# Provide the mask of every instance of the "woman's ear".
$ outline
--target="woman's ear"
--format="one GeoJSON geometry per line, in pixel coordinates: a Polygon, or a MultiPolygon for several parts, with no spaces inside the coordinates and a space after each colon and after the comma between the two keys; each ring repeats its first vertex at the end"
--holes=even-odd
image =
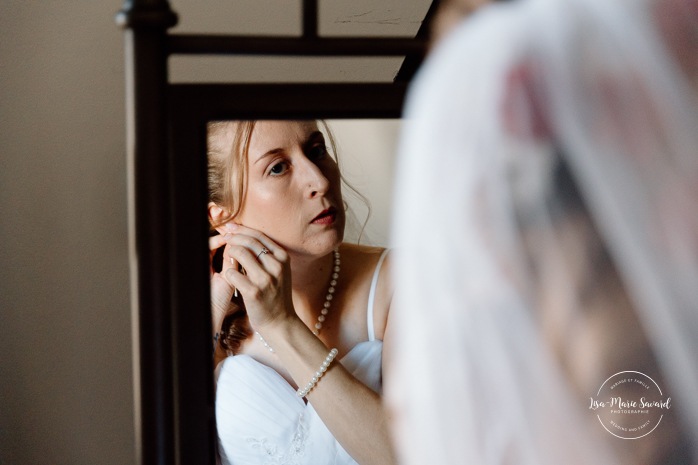
{"type": "Polygon", "coordinates": [[[230,217],[227,211],[213,202],[209,202],[208,207],[208,215],[211,225],[220,225],[215,228],[221,235],[226,233],[224,225],[222,221],[230,217]]]}

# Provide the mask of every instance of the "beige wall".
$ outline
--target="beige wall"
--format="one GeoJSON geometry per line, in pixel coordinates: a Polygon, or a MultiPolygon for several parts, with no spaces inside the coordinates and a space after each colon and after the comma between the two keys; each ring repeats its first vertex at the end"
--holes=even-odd
{"type": "MultiPolygon", "coordinates": [[[[130,318],[128,285],[122,33],[113,23],[114,13],[121,7],[121,1],[59,0],[38,1],[1,0],[0,11],[0,267],[0,465],[48,464],[55,465],[122,465],[134,462],[130,318]]],[[[384,175],[378,173],[373,152],[385,152],[388,142],[375,142],[358,151],[370,156],[358,169],[357,187],[369,194],[368,183],[384,175]]],[[[379,242],[385,237],[384,225],[375,225],[367,233],[379,242]]],[[[385,220],[383,200],[374,201],[374,220],[385,220]]],[[[342,147],[353,137],[350,132],[338,134],[342,147]]],[[[390,67],[385,71],[370,73],[391,76],[396,71],[390,67]]],[[[366,130],[361,130],[361,141],[367,141],[366,130]]],[[[174,1],[175,9],[185,1],[174,1]]],[[[243,16],[240,24],[250,23],[243,16]]]]}
{"type": "Polygon", "coordinates": [[[385,246],[389,245],[390,213],[393,184],[393,165],[397,139],[400,126],[400,120],[330,120],[329,124],[337,142],[340,162],[345,177],[352,186],[368,199],[371,211],[369,216],[364,203],[346,189],[342,192],[350,208],[350,218],[352,211],[357,221],[349,221],[345,238],[349,242],[358,242],[363,244],[385,246]],[[367,218],[367,223],[359,242],[360,226],[367,218]]]}
{"type": "Polygon", "coordinates": [[[34,1],[2,0],[0,16],[0,428],[0,465],[48,464],[125,464],[133,462],[133,401],[126,227],[122,35],[112,21],[119,4],[99,1],[34,1]]]}

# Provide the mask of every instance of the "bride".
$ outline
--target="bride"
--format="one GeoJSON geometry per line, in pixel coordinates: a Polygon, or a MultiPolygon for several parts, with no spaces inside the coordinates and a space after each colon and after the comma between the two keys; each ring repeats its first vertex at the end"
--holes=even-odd
{"type": "Polygon", "coordinates": [[[223,464],[394,464],[381,397],[382,372],[385,361],[382,342],[389,334],[389,312],[392,294],[388,276],[390,264],[386,249],[343,243],[345,216],[339,168],[316,121],[241,121],[210,123],[208,135],[209,189],[209,217],[213,228],[219,233],[210,240],[211,254],[222,252],[222,266],[211,274],[213,308],[217,365],[216,414],[220,456],[223,464]]]}

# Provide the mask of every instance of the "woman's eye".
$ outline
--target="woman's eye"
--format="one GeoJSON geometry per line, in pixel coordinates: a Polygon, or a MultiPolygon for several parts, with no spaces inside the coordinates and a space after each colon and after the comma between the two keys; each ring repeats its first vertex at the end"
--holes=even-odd
{"type": "Polygon", "coordinates": [[[308,155],[310,159],[314,160],[319,159],[323,157],[328,153],[325,145],[316,145],[311,148],[308,155]]]}
{"type": "Polygon", "coordinates": [[[327,149],[328,148],[323,145],[317,145],[315,146],[310,148],[308,152],[308,158],[309,158],[314,161],[322,159],[326,154],[327,156],[327,149]]]}
{"type": "Polygon", "coordinates": [[[287,170],[288,166],[287,167],[287,162],[283,161],[285,162],[279,162],[273,165],[270,170],[269,173],[271,175],[277,176],[282,174],[287,170]]]}

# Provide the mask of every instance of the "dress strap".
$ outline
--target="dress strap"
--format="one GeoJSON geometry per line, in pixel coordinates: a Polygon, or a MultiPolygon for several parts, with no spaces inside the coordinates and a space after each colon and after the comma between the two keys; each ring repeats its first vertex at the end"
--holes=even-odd
{"type": "Polygon", "coordinates": [[[382,252],[375,269],[370,288],[368,300],[367,315],[368,338],[369,342],[375,340],[374,319],[374,307],[375,293],[379,275],[382,264],[387,254],[388,250],[386,247],[382,252]]]}

